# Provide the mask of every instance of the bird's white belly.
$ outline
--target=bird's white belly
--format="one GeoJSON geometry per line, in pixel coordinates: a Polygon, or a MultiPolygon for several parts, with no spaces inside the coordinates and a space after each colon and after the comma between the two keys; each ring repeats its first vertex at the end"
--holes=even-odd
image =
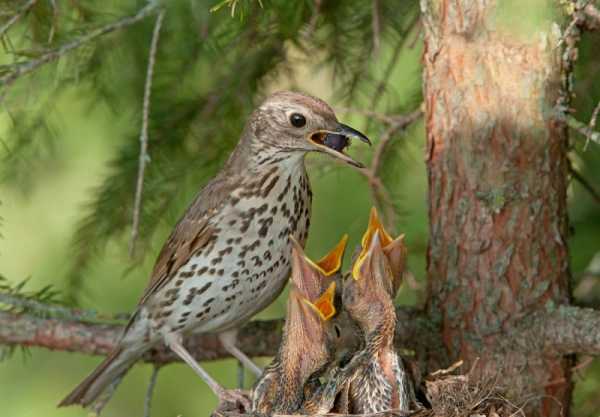
{"type": "MultiPolygon", "coordinates": [[[[248,195],[241,191],[233,195],[214,222],[217,228],[214,239],[186,263],[160,292],[170,292],[172,302],[160,315],[154,314],[151,320],[151,333],[194,332],[209,332],[222,331],[241,324],[263,309],[274,300],[286,284],[290,271],[291,246],[288,238],[290,234],[300,241],[306,241],[310,215],[310,192],[307,177],[294,186],[291,176],[279,178],[271,188],[275,198],[265,199],[263,194],[248,195]]],[[[265,188],[271,184],[266,180],[265,188]]]]}

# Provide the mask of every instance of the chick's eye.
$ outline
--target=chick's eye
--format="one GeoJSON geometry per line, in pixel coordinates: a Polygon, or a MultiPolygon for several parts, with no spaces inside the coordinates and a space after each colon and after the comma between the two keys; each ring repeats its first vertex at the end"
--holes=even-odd
{"type": "Polygon", "coordinates": [[[290,117],[290,123],[295,127],[299,128],[303,127],[306,123],[306,121],[305,117],[301,114],[297,113],[293,113],[290,117]]]}

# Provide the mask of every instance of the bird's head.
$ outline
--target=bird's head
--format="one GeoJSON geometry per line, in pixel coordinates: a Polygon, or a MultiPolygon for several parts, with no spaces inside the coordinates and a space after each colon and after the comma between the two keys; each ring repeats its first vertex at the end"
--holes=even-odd
{"type": "Polygon", "coordinates": [[[378,232],[379,244],[384,256],[383,262],[389,266],[391,282],[389,294],[394,299],[402,282],[404,273],[406,268],[407,249],[404,243],[404,234],[400,235],[394,239],[390,235],[386,230],[381,221],[375,207],[372,207],[366,232],[364,234],[361,241],[361,249],[357,258],[352,267],[352,274],[353,278],[358,279],[363,274],[369,273],[365,269],[368,265],[368,260],[374,255],[373,250],[376,250],[370,247],[373,243],[374,234],[378,232]]]}
{"type": "Polygon", "coordinates": [[[348,238],[347,234],[343,236],[333,249],[323,257],[317,261],[311,260],[305,253],[300,243],[291,235],[289,237],[292,247],[292,267],[291,282],[308,300],[315,300],[336,278],[341,268],[343,258],[348,238]]]}
{"type": "Polygon", "coordinates": [[[259,107],[252,116],[249,126],[254,138],[261,144],[272,148],[306,153],[313,151],[324,153],[357,167],[364,166],[350,157],[344,152],[350,144],[352,138],[356,138],[370,145],[369,139],[362,133],[338,121],[331,107],[323,101],[314,97],[296,92],[282,91],[269,96],[259,107]]]}
{"type": "Polygon", "coordinates": [[[334,300],[336,283],[332,281],[328,288],[316,298],[311,300],[299,289],[292,283],[288,299],[287,313],[282,344],[279,352],[285,384],[301,388],[310,377],[322,373],[334,358],[332,335],[330,328],[331,319],[335,314],[334,300]]]}
{"type": "Polygon", "coordinates": [[[292,267],[291,286],[288,301],[283,341],[280,351],[285,376],[291,384],[302,384],[314,373],[322,370],[333,359],[336,333],[331,319],[336,315],[335,297],[336,285],[335,279],[340,269],[347,240],[347,236],[343,236],[339,243],[326,255],[316,262],[311,260],[304,252],[301,245],[290,235],[292,246],[292,267]]]}
{"type": "Polygon", "coordinates": [[[351,273],[344,283],[343,294],[343,305],[350,315],[359,325],[366,334],[376,330],[381,325],[390,324],[390,331],[393,331],[393,323],[395,323],[395,315],[393,300],[400,284],[406,257],[406,250],[403,243],[403,235],[394,240],[387,233],[380,222],[375,209],[372,209],[369,224],[361,242],[361,249],[353,265],[351,273]]]}

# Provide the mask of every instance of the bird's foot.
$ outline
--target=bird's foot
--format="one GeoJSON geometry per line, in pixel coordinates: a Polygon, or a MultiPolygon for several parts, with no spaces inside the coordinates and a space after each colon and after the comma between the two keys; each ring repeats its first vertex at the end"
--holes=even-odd
{"type": "Polygon", "coordinates": [[[216,393],[219,399],[219,404],[217,410],[222,411],[235,411],[241,413],[249,413],[251,409],[250,392],[246,390],[236,389],[223,389],[216,393]]]}

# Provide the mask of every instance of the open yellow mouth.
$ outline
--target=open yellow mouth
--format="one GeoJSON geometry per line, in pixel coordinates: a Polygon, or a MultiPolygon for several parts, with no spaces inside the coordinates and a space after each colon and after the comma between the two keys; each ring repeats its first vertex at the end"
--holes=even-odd
{"type": "Polygon", "coordinates": [[[313,265],[317,269],[325,276],[328,277],[332,275],[338,271],[341,267],[343,257],[348,239],[348,235],[346,233],[334,248],[326,255],[318,261],[316,263],[307,258],[306,257],[307,261],[313,265]]]}
{"type": "Polygon", "coordinates": [[[384,248],[394,241],[385,229],[379,218],[376,208],[372,207],[370,214],[369,223],[367,229],[362,238],[361,243],[361,251],[352,269],[352,277],[357,281],[360,277],[360,268],[368,253],[371,243],[376,232],[378,232],[382,248],[384,248]]]}
{"type": "Polygon", "coordinates": [[[335,282],[332,282],[326,291],[316,300],[313,303],[306,299],[304,299],[305,303],[316,312],[317,312],[323,321],[327,321],[335,315],[336,311],[334,304],[334,300],[336,284],[335,282]]]}

